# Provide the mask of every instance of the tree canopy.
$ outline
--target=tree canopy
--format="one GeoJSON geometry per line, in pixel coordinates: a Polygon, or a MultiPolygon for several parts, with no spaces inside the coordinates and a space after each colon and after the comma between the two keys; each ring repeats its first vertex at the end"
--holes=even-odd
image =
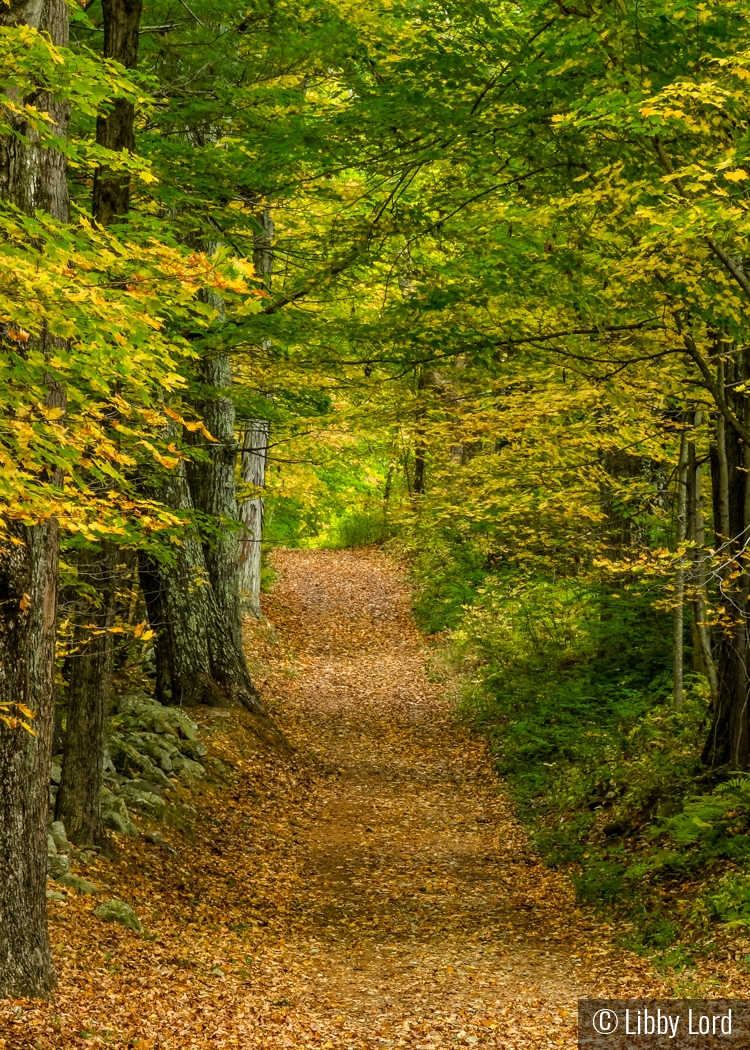
{"type": "MultiPolygon", "coordinates": [[[[407,557],[421,592],[416,608],[428,630],[451,630],[456,651],[486,667],[483,691],[523,737],[530,700],[511,688],[516,657],[549,673],[585,664],[583,693],[556,694],[520,764],[571,756],[569,736],[550,744],[549,724],[589,725],[591,696],[603,690],[606,731],[638,732],[668,696],[676,712],[692,709],[690,783],[750,767],[747,546],[750,529],[749,150],[750,20],[739,0],[557,0],[538,4],[453,0],[258,0],[236,7],[211,0],[10,1],[0,19],[0,584],[6,627],[0,655],[21,677],[0,678],[0,757],[38,787],[39,850],[55,718],[65,723],[65,764],[56,814],[72,821],[88,790],[86,836],[103,836],[98,800],[107,707],[114,675],[149,673],[159,702],[242,705],[274,735],[243,653],[241,560],[257,558],[247,578],[259,586],[262,547],[387,542],[407,557]],[[531,607],[542,626],[515,636],[531,607]],[[638,620],[652,625],[654,644],[637,635],[638,620]],[[602,660],[615,668],[606,688],[598,678],[602,660]],[[617,679],[628,649],[633,680],[617,679]]],[[[28,986],[0,969],[0,992],[28,986]]]]}

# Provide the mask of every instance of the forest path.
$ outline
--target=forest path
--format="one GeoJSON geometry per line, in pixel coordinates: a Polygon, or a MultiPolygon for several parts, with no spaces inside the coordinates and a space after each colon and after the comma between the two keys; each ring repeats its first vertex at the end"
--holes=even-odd
{"type": "Polygon", "coordinates": [[[611,946],[607,932],[576,908],[568,879],[546,869],[532,851],[502,792],[486,744],[457,725],[449,703],[426,673],[424,641],[411,618],[408,591],[395,568],[384,557],[368,551],[281,551],[274,555],[281,576],[267,610],[283,644],[295,652],[291,673],[268,682],[280,703],[278,715],[295,746],[317,758],[323,773],[309,799],[298,835],[298,865],[305,906],[287,933],[284,961],[293,973],[289,1004],[317,1019],[318,1036],[334,1047],[571,1047],[576,1045],[576,1001],[579,996],[644,994],[657,991],[643,961],[611,946]]]}
{"type": "Polygon", "coordinates": [[[425,645],[410,615],[409,593],[396,567],[374,551],[277,551],[274,557],[281,575],[265,609],[278,637],[262,622],[247,623],[247,650],[264,698],[294,747],[290,753],[261,745],[248,712],[192,708],[207,746],[206,776],[170,792],[170,820],[156,824],[157,839],[118,837],[114,858],[77,854],[76,870],[99,887],[96,894],[53,891],[47,910],[59,985],[50,1003],[0,1000],[0,1050],[264,1050],[492,1047],[520,1050],[575,1046],[576,998],[587,995],[654,995],[663,993],[644,961],[612,946],[608,930],[577,909],[567,877],[547,869],[533,854],[505,796],[485,743],[457,725],[449,701],[427,674],[425,645]],[[94,908],[109,897],[130,903],[146,927],[143,934],[99,920],[94,908]]]}

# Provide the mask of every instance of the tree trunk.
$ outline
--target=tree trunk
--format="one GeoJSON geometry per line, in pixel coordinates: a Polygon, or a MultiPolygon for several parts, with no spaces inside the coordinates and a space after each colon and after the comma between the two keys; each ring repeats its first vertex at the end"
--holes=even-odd
{"type": "MultiPolygon", "coordinates": [[[[742,555],[750,525],[750,494],[745,465],[750,459],[734,428],[726,426],[723,417],[719,415],[712,459],[716,545],[720,555],[719,577],[720,581],[719,612],[724,625],[718,648],[717,700],[714,706],[712,727],[703,754],[704,761],[711,766],[728,766],[734,769],[746,769],[750,758],[748,714],[747,626],[748,580],[742,555]]],[[[741,419],[748,420],[744,396],[734,392],[735,386],[744,380],[744,371],[731,355],[716,369],[721,387],[741,419]]]]}
{"type": "MultiPolygon", "coordinates": [[[[244,656],[219,609],[206,566],[202,544],[194,527],[186,524],[172,564],[161,564],[141,552],[139,559],[139,572],[150,624],[155,633],[157,699],[164,703],[188,705],[201,704],[220,707],[239,705],[261,716],[265,715],[250,677],[244,656]]],[[[181,462],[163,481],[156,495],[169,507],[192,514],[194,508],[184,466],[181,462]]]]}
{"type": "Polygon", "coordinates": [[[56,819],[61,820],[70,839],[79,845],[100,845],[107,841],[101,819],[100,798],[103,776],[103,756],[107,713],[112,692],[113,650],[111,629],[114,624],[117,569],[117,547],[107,542],[100,551],[83,551],[76,558],[79,583],[87,587],[89,596],[78,596],[73,646],[75,650],[68,659],[70,672],[67,694],[67,713],[61,781],[56,801],[56,819]]]}
{"type": "MultiPolygon", "coordinates": [[[[34,735],[0,722],[0,996],[46,997],[55,984],[46,919],[46,827],[49,803],[49,767],[54,720],[54,659],[58,557],[58,527],[54,520],[27,527],[10,521],[0,553],[0,702],[23,703],[35,711],[34,735]]],[[[0,138],[0,197],[28,213],[42,208],[61,221],[67,219],[67,192],[64,155],[41,148],[34,132],[20,127],[26,138],[0,138]]],[[[65,46],[68,41],[68,12],[64,0],[11,0],[0,7],[0,26],[11,28],[26,24],[48,33],[54,45],[65,46]]],[[[68,104],[40,94],[30,100],[36,107],[49,113],[60,137],[66,135],[68,104]]],[[[65,407],[64,391],[52,383],[46,400],[50,406],[65,407]]],[[[43,338],[41,350],[48,351],[43,338]]]]}
{"type": "MultiPolygon", "coordinates": [[[[28,128],[21,126],[17,129],[25,135],[25,141],[15,137],[0,138],[0,199],[11,202],[23,212],[30,214],[39,209],[47,212],[54,218],[65,222],[68,217],[68,194],[66,176],[66,159],[64,154],[40,147],[37,134],[28,128]]],[[[10,7],[6,1],[0,4],[0,27],[11,27],[27,24],[47,34],[55,45],[68,46],[68,18],[67,9],[61,0],[10,0],[10,7]]],[[[40,91],[25,100],[40,111],[49,113],[58,136],[65,138],[70,107],[66,101],[54,99],[40,91]]]]}
{"type": "Polygon", "coordinates": [[[200,432],[188,435],[192,442],[204,451],[204,458],[191,462],[188,467],[188,478],[195,508],[211,519],[211,528],[203,530],[203,554],[219,615],[237,650],[242,653],[242,628],[240,602],[239,533],[235,470],[238,446],[235,436],[235,410],[233,400],[219,392],[231,388],[231,373],[228,355],[221,355],[203,361],[203,381],[214,391],[195,405],[215,441],[209,443],[200,432]]]}
{"type": "Polygon", "coordinates": [[[414,483],[413,490],[415,495],[423,495],[425,491],[425,474],[426,452],[425,443],[419,431],[415,447],[414,470],[414,483]]]}
{"type": "Polygon", "coordinates": [[[395,465],[394,459],[391,459],[388,465],[384,487],[383,496],[383,518],[384,524],[388,524],[388,514],[390,502],[393,480],[395,465]]]}
{"type": "Polygon", "coordinates": [[[58,537],[55,523],[27,528],[11,528],[10,535],[23,543],[0,554],[0,701],[23,702],[35,712],[34,736],[0,722],[0,995],[45,997],[55,985],[46,921],[46,830],[49,801],[49,770],[54,717],[53,685],[58,537]]]}
{"type": "MultiPolygon", "coordinates": [[[[684,704],[684,607],[685,573],[680,563],[676,573],[675,590],[675,607],[673,615],[673,701],[676,708],[682,708],[684,704]]],[[[685,420],[683,420],[676,484],[676,518],[675,539],[679,557],[679,548],[685,542],[687,527],[687,470],[688,462],[687,435],[684,428],[685,420]]]]}
{"type": "MultiPolygon", "coordinates": [[[[143,0],[102,0],[104,24],[104,57],[116,60],[128,69],[137,68],[139,31],[143,0]]],[[[95,173],[92,210],[95,219],[104,227],[127,213],[130,205],[130,176],[126,173],[113,173],[107,166],[100,166],[95,173]]],[[[98,144],[117,152],[133,152],[135,147],[134,134],[134,106],[130,101],[119,98],[114,100],[111,111],[105,116],[97,117],[96,139],[98,144]]]]}
{"type": "MultiPolygon", "coordinates": [[[[196,404],[215,442],[187,435],[206,454],[186,467],[183,461],[161,481],[155,496],[173,509],[185,512],[191,524],[185,526],[172,564],[160,563],[142,553],[139,558],[139,573],[151,627],[155,631],[156,693],[161,702],[186,705],[241,706],[257,715],[278,740],[283,739],[263,709],[248,670],[242,643],[239,597],[239,533],[235,478],[236,448],[234,403],[220,392],[231,387],[231,374],[227,355],[203,360],[203,380],[211,389],[196,404]],[[205,515],[199,532],[195,509],[205,515]]],[[[209,290],[204,297],[222,313],[222,301],[209,290]]]]}
{"type": "MultiPolygon", "coordinates": [[[[261,582],[262,540],[265,521],[265,499],[257,494],[240,504],[240,519],[243,529],[240,539],[239,563],[240,567],[240,589],[242,610],[258,618],[262,615],[260,602],[261,582]]],[[[241,470],[244,484],[255,486],[256,491],[264,488],[268,458],[270,423],[265,420],[252,420],[245,429],[241,470]]],[[[270,208],[265,206],[259,218],[261,228],[254,241],[254,263],[256,274],[262,279],[265,290],[271,292],[274,258],[273,244],[274,226],[270,208]]],[[[270,344],[264,339],[263,344],[266,350],[270,344]]]]}
{"type": "MultiPolygon", "coordinates": [[[[708,606],[706,573],[705,530],[703,499],[703,464],[696,459],[695,441],[691,440],[688,446],[688,475],[690,483],[690,503],[688,517],[690,525],[688,537],[694,541],[694,562],[693,605],[695,630],[701,658],[701,669],[708,679],[712,702],[715,706],[718,695],[718,683],[710,630],[708,623],[708,606]]],[[[695,411],[693,418],[694,429],[701,425],[701,412],[695,411]]]]}
{"type": "MultiPolygon", "coordinates": [[[[424,495],[425,489],[426,445],[424,435],[424,429],[421,423],[426,411],[425,406],[421,406],[415,411],[416,428],[415,435],[414,474],[413,491],[414,495],[424,495]]],[[[418,396],[427,386],[427,378],[421,368],[418,375],[417,386],[418,396]]]]}
{"type": "MultiPolygon", "coordinates": [[[[265,510],[265,500],[261,495],[256,496],[241,503],[240,518],[243,529],[240,538],[240,591],[243,608],[257,618],[261,616],[260,596],[262,540],[265,510]]],[[[270,430],[270,424],[263,420],[253,420],[244,433],[242,461],[242,475],[244,483],[254,486],[256,490],[264,488],[270,430]]]]}
{"type": "MultiPolygon", "coordinates": [[[[74,642],[78,652],[69,660],[70,673],[67,692],[67,712],[61,784],[56,801],[56,817],[64,823],[69,839],[79,844],[102,844],[106,841],[100,807],[106,722],[112,691],[113,659],[113,637],[111,630],[115,620],[117,549],[106,542],[100,551],[85,550],[74,555],[80,583],[85,585],[89,593],[76,599],[74,642]]],[[[138,52],[138,33],[141,10],[141,0],[103,0],[105,57],[115,59],[128,68],[136,68],[138,52]]],[[[95,176],[92,209],[93,218],[104,227],[126,214],[129,204],[129,175],[110,177],[100,167],[95,176]]],[[[111,115],[97,119],[97,144],[116,150],[134,150],[134,106],[118,98],[111,115]]]]}

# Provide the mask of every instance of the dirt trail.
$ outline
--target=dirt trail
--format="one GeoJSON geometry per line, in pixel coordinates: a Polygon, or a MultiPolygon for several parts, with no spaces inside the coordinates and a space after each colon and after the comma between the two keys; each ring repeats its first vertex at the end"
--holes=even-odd
{"type": "Polygon", "coordinates": [[[297,743],[304,740],[330,774],[317,785],[302,838],[302,873],[310,911],[293,936],[294,949],[307,960],[303,997],[306,1008],[319,1016],[329,1033],[341,1024],[332,1045],[400,1046],[439,1047],[456,1045],[538,1047],[575,1045],[576,998],[587,995],[644,992],[649,983],[643,962],[608,946],[607,934],[577,910],[567,880],[548,871],[532,852],[498,785],[486,746],[456,725],[449,704],[426,674],[424,645],[409,613],[408,594],[393,567],[379,555],[358,552],[280,551],[275,558],[282,575],[268,611],[283,641],[293,645],[297,675],[279,684],[282,722],[297,743]]]}
{"type": "Polygon", "coordinates": [[[119,838],[116,858],[77,857],[77,870],[99,886],[96,896],[57,893],[49,901],[50,928],[59,985],[50,1004],[0,1001],[0,1050],[69,1050],[104,1046],[112,1050],[262,1050],[494,1047],[512,1050],[575,1046],[576,999],[581,995],[660,993],[644,962],[610,946],[607,933],[576,908],[568,881],[540,864],[502,794],[484,743],[457,727],[447,701],[426,674],[424,645],[409,613],[408,592],[397,571],[383,556],[365,552],[281,551],[275,555],[281,577],[265,609],[279,640],[269,645],[269,627],[248,624],[247,646],[263,696],[296,749],[289,755],[260,747],[248,714],[194,708],[209,749],[206,778],[186,787],[175,782],[170,811],[180,818],[157,826],[167,842],[119,838]],[[129,902],[146,926],[144,935],[103,923],[93,913],[100,898],[129,902]]]}

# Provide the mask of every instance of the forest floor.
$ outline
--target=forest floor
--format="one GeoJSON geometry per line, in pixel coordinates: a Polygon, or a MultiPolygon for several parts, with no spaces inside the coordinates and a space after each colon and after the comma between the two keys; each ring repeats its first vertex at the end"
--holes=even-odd
{"type": "Polygon", "coordinates": [[[460,1046],[519,1048],[574,1047],[578,997],[658,995],[667,989],[645,960],[612,944],[611,930],[577,907],[567,877],[546,868],[535,855],[496,777],[486,744],[458,724],[443,687],[428,675],[425,644],[410,615],[408,589],[394,564],[373,551],[281,551],[274,556],[280,578],[265,608],[271,627],[250,627],[248,642],[261,692],[293,748],[288,754],[260,748],[244,713],[195,710],[211,752],[233,764],[232,783],[206,782],[189,789],[196,820],[188,830],[162,829],[176,853],[141,840],[121,842],[116,860],[101,859],[87,873],[108,895],[130,902],[145,924],[146,936],[100,922],[92,914],[96,898],[72,895],[50,905],[51,930],[60,987],[48,1005],[23,1001],[0,1006],[0,1048],[98,1047],[178,1050],[231,1047],[436,1048],[460,1046]]]}

